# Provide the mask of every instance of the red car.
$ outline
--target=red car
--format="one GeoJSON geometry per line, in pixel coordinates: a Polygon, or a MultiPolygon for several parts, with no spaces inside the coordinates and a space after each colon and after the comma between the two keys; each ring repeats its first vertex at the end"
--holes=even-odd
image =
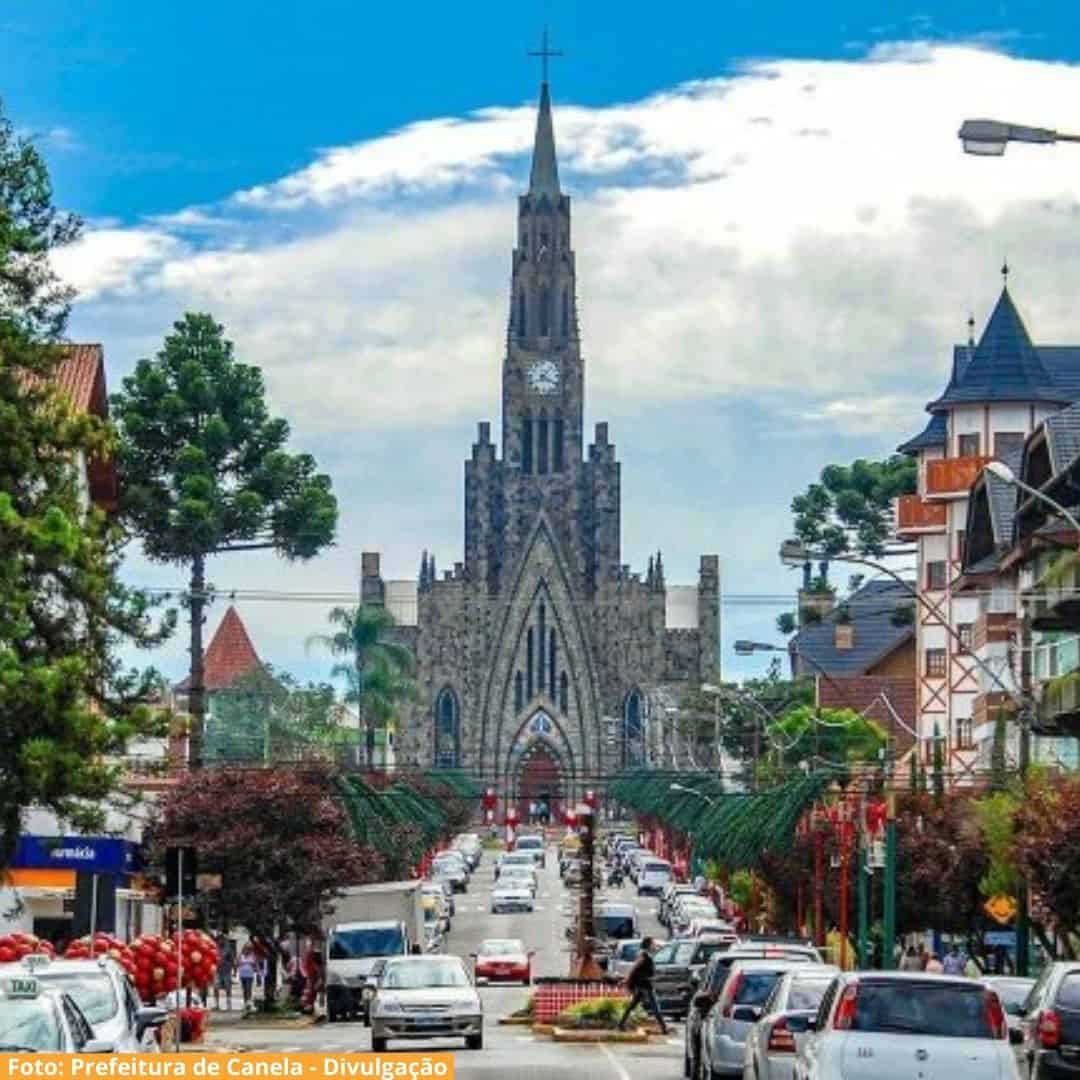
{"type": "Polygon", "coordinates": [[[483,979],[490,981],[517,981],[529,986],[532,977],[531,962],[534,951],[526,949],[522,941],[515,939],[490,939],[482,942],[477,953],[473,954],[475,961],[475,975],[478,980],[483,979]]]}

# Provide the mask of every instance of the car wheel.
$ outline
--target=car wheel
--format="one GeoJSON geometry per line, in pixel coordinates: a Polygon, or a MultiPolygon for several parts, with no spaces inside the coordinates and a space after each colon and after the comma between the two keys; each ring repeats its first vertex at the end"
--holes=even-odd
{"type": "Polygon", "coordinates": [[[383,1053],[387,1050],[388,1038],[377,1038],[373,1037],[372,1042],[372,1051],[376,1053],[383,1053]]]}
{"type": "Polygon", "coordinates": [[[483,1033],[466,1036],[465,1040],[466,1048],[470,1050],[481,1050],[483,1047],[483,1033]]]}

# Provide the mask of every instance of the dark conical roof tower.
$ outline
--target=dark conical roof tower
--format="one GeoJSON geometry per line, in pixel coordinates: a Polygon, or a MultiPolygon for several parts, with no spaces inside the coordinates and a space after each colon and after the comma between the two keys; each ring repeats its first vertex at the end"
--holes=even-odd
{"type": "Polygon", "coordinates": [[[536,196],[545,195],[552,199],[557,199],[560,192],[549,86],[548,82],[544,81],[541,86],[541,92],[538,112],[530,178],[529,194],[536,196]]]}

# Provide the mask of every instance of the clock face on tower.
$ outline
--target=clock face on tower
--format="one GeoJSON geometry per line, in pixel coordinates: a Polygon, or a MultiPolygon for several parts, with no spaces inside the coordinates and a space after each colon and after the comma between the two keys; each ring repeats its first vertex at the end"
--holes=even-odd
{"type": "Polygon", "coordinates": [[[543,394],[551,394],[558,391],[560,382],[560,373],[558,365],[550,358],[533,363],[528,370],[527,377],[529,387],[535,392],[543,394]]]}

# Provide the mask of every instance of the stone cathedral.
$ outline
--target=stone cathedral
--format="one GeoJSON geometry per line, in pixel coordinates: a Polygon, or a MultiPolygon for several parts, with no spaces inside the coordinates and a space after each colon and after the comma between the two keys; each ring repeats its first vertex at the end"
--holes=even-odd
{"type": "Polygon", "coordinates": [[[549,88],[545,80],[541,90],[528,192],[518,198],[516,244],[512,256],[510,309],[502,374],[501,429],[493,442],[490,422],[481,422],[464,473],[464,560],[440,572],[434,556],[424,552],[417,582],[385,581],[376,552],[362,555],[361,602],[388,605],[398,618],[400,638],[415,654],[422,697],[396,735],[393,756],[399,766],[462,767],[510,799],[547,801],[554,809],[623,767],[660,761],[663,722],[686,687],[709,679],[719,667],[719,557],[702,555],[697,585],[668,587],[661,553],[650,558],[645,573],[632,573],[620,554],[620,466],[606,423],[598,423],[588,446],[583,429],[584,383],[569,197],[560,189],[549,88]]]}

